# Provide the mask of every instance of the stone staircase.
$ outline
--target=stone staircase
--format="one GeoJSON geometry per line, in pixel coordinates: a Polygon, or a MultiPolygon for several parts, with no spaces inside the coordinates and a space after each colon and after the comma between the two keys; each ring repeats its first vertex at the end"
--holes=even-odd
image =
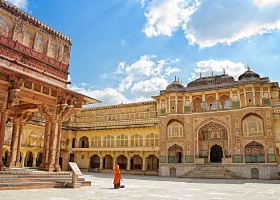
{"type": "MultiPolygon", "coordinates": [[[[66,188],[68,183],[72,183],[72,176],[71,172],[58,172],[60,173],[52,172],[46,172],[37,170],[23,169],[14,169],[16,170],[0,171],[0,190],[6,190],[25,189],[29,189],[52,188],[66,188]]],[[[91,186],[91,182],[87,181],[83,178],[78,178],[78,182],[82,187],[85,186],[91,186]]]]}
{"type": "Polygon", "coordinates": [[[227,169],[221,164],[205,164],[201,165],[197,165],[196,168],[195,168],[187,173],[183,176],[180,177],[191,178],[196,178],[215,179],[236,179],[241,178],[238,176],[233,172],[227,169]]]}

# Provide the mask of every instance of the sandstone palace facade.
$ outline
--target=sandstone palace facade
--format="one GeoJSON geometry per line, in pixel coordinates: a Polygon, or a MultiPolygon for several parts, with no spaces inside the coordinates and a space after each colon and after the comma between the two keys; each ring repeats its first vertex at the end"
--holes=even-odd
{"type": "Polygon", "coordinates": [[[237,80],[226,74],[199,78],[185,85],[176,79],[157,95],[153,97],[153,101],[88,108],[82,108],[82,104],[92,104],[98,101],[67,89],[67,80],[71,42],[69,38],[27,14],[1,0],[0,10],[0,151],[3,159],[0,159],[0,167],[37,167],[49,171],[67,170],[69,161],[75,161],[83,171],[111,171],[114,164],[118,163],[124,172],[138,174],[158,174],[162,176],[198,177],[221,178],[250,178],[273,179],[278,178],[280,159],[279,151],[280,145],[280,99],[278,83],[262,77],[248,68],[237,80]]]}

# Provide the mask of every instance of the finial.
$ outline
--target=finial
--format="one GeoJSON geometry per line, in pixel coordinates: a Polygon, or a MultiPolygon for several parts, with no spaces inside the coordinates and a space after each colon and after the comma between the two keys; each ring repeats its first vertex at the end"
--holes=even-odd
{"type": "Polygon", "coordinates": [[[247,71],[251,71],[251,69],[249,65],[247,65],[247,71]]]}
{"type": "Polygon", "coordinates": [[[214,76],[214,72],[212,70],[212,76],[214,76]]]}
{"type": "Polygon", "coordinates": [[[225,76],[226,72],[225,74],[225,69],[223,69],[223,73],[225,76]]]}
{"type": "Polygon", "coordinates": [[[178,78],[178,82],[180,82],[179,77],[178,78]]]}
{"type": "Polygon", "coordinates": [[[202,77],[202,73],[200,71],[200,79],[202,77]]]}
{"type": "Polygon", "coordinates": [[[175,83],[176,81],[176,74],[175,76],[175,83]]]}

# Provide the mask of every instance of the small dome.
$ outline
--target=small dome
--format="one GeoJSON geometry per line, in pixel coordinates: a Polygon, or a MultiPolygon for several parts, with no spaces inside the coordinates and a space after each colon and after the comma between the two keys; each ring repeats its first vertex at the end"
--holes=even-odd
{"type": "Polygon", "coordinates": [[[251,67],[247,67],[247,71],[240,75],[238,78],[239,81],[247,81],[254,80],[258,80],[260,79],[260,75],[254,72],[249,68],[251,67]]]}
{"type": "Polygon", "coordinates": [[[175,79],[175,80],[166,87],[166,91],[168,91],[166,92],[176,90],[184,88],[184,85],[178,80],[180,79],[176,80],[176,76],[175,79]]]}

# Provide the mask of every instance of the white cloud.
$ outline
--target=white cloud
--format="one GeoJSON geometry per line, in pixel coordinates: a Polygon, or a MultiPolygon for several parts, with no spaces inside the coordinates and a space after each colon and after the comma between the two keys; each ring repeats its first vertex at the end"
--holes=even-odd
{"type": "Polygon", "coordinates": [[[146,25],[143,31],[149,37],[161,35],[171,36],[173,31],[182,25],[187,23],[190,17],[195,11],[199,3],[196,1],[191,4],[187,4],[185,0],[153,0],[149,2],[142,2],[142,6],[148,6],[147,11],[145,14],[147,21],[146,25]]]}
{"type": "MultiPolygon", "coordinates": [[[[139,89],[139,85],[143,86],[143,82],[147,80],[146,84],[151,83],[156,80],[165,80],[165,83],[167,77],[173,73],[179,72],[180,69],[171,65],[178,61],[178,59],[172,60],[159,59],[154,55],[151,56],[149,55],[142,56],[135,62],[130,65],[124,62],[119,62],[117,73],[123,76],[122,80],[119,84],[118,89],[119,91],[124,92],[129,89],[133,92],[137,92],[142,93],[139,89]],[[158,77],[160,79],[154,79],[158,77]]],[[[150,93],[147,91],[148,87],[145,88],[145,93],[150,93]]],[[[151,92],[155,91],[150,87],[149,88],[151,92]]]]}
{"type": "Polygon", "coordinates": [[[169,66],[169,68],[168,66],[165,70],[165,74],[168,75],[172,74],[173,73],[179,72],[182,71],[178,68],[169,66]]]}
{"type": "Polygon", "coordinates": [[[99,90],[95,90],[86,88],[87,87],[81,87],[77,86],[73,85],[75,86],[71,86],[68,88],[78,92],[91,97],[102,101],[102,104],[106,105],[110,105],[124,103],[128,103],[129,101],[123,94],[116,89],[114,88],[110,88],[110,87],[99,90]]]}
{"type": "Polygon", "coordinates": [[[7,0],[7,1],[16,6],[19,8],[26,10],[28,5],[28,0],[7,0]]]}
{"type": "Polygon", "coordinates": [[[155,94],[160,91],[160,90],[165,89],[168,84],[167,80],[163,78],[160,78],[156,77],[148,80],[142,81],[135,83],[131,89],[132,92],[134,92],[146,95],[151,95],[155,94]]]}
{"type": "Polygon", "coordinates": [[[198,44],[201,48],[210,47],[220,44],[227,44],[229,45],[240,40],[254,36],[264,34],[280,28],[280,0],[250,0],[246,1],[242,0],[232,0],[228,1],[222,0],[167,0],[152,0],[144,3],[145,13],[147,20],[144,30],[145,34],[149,37],[153,36],[164,35],[171,36],[174,31],[179,28],[185,32],[185,35],[190,44],[198,44]]]}
{"type": "MultiPolygon", "coordinates": [[[[138,60],[131,64],[124,62],[120,62],[115,73],[120,81],[118,82],[116,87],[109,86],[103,89],[92,89],[89,85],[85,83],[81,83],[77,86],[78,85],[70,86],[69,88],[76,91],[94,98],[101,100],[103,105],[108,105],[124,103],[144,101],[152,100],[150,96],[156,94],[163,89],[168,85],[167,78],[173,73],[179,72],[181,70],[178,68],[173,66],[174,63],[178,62],[178,59],[171,60],[165,59],[160,59],[154,55],[143,55],[138,60]]],[[[107,77],[111,77],[107,73],[106,76],[101,75],[102,78],[107,77]]]]}
{"type": "Polygon", "coordinates": [[[213,72],[214,75],[218,75],[223,73],[223,70],[225,70],[226,74],[227,74],[234,77],[236,80],[238,77],[238,76],[245,72],[246,68],[245,65],[240,62],[234,62],[227,60],[207,60],[203,61],[200,61],[196,63],[196,67],[194,69],[194,73],[192,73],[192,79],[198,78],[200,76],[200,72],[202,76],[208,76],[213,72]]]}
{"type": "Polygon", "coordinates": [[[280,4],[280,0],[254,0],[255,5],[259,7],[260,8],[267,8],[275,6],[280,4]]]}

